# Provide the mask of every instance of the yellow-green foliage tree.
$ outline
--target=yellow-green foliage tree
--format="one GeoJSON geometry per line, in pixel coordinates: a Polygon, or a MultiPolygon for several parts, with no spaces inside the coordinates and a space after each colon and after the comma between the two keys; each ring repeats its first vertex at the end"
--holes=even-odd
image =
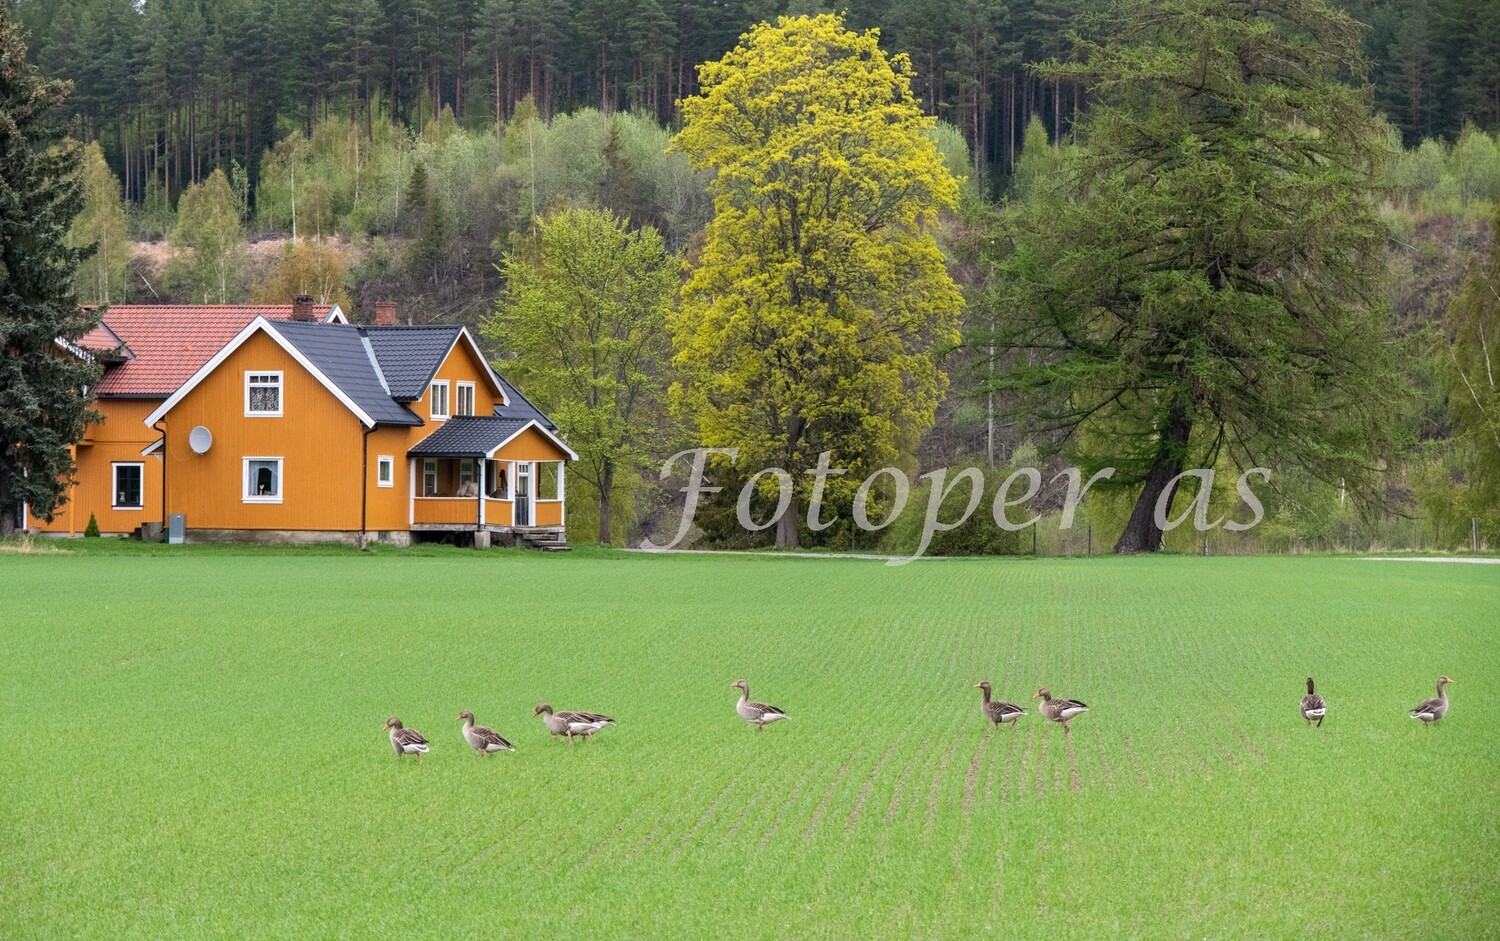
{"type": "Polygon", "coordinates": [[[128,226],[119,182],[104,159],[100,145],[93,141],[82,151],[84,208],[74,219],[67,240],[71,247],[85,248],[94,245],[94,254],[79,265],[74,281],[78,301],[88,304],[107,304],[124,300],[127,287],[130,252],[128,226]]]}
{"type": "Polygon", "coordinates": [[[190,285],[191,298],[196,302],[224,304],[241,291],[245,249],[245,235],[236,198],[223,171],[215,170],[204,182],[189,187],[179,198],[177,222],[172,231],[172,244],[192,249],[192,257],[186,266],[186,279],[190,285]]]}
{"type": "Polygon", "coordinates": [[[672,388],[673,408],[695,423],[703,445],[740,448],[739,466],[752,470],[778,465],[790,474],[798,490],[777,525],[776,545],[798,545],[798,517],[814,481],[806,473],[824,450],[849,473],[827,478],[826,499],[836,506],[848,499],[865,475],[911,451],[931,421],[947,382],[931,351],[954,337],[962,300],[931,233],[938,210],[955,206],[958,188],[931,139],[935,120],[923,115],[911,90],[912,69],[906,55],[885,56],[875,31],[853,33],[833,14],[756,25],[726,57],[700,68],[701,95],[682,101],[683,128],[672,144],[697,168],[714,168],[715,215],[671,326],[681,378],[672,388]]]}
{"type": "Polygon", "coordinates": [[[320,304],[337,304],[349,315],[352,309],[345,285],[348,267],[346,257],[330,243],[302,241],[288,246],[266,277],[253,287],[250,298],[253,303],[285,304],[298,295],[310,295],[320,304]]]}
{"type": "Polygon", "coordinates": [[[663,363],[671,353],[665,321],[677,287],[679,263],[667,253],[658,230],[649,226],[631,232],[624,221],[606,210],[563,210],[538,221],[533,239],[504,259],[507,288],[483,333],[503,349],[518,355],[505,368],[551,415],[581,458],[571,468],[595,493],[598,503],[600,544],[612,542],[612,505],[619,472],[633,472],[662,437],[663,363]]]}

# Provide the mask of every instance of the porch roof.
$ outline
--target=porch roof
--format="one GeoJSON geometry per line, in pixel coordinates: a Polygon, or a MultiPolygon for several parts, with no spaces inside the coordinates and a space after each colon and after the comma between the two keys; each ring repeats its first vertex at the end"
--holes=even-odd
{"type": "Polygon", "coordinates": [[[485,458],[524,429],[531,421],[518,418],[483,416],[455,416],[442,423],[439,427],[408,451],[408,457],[454,457],[485,458]]]}

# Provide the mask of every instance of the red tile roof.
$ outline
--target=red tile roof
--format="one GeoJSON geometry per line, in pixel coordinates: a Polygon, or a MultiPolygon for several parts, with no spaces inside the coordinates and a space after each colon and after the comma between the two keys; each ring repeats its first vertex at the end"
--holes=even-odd
{"type": "MultiPolygon", "coordinates": [[[[78,340],[77,346],[95,353],[107,353],[119,350],[125,346],[124,342],[105,324],[101,323],[78,340]]],[[[128,358],[128,348],[123,353],[128,358]]]]}
{"type": "MultiPolygon", "coordinates": [[[[291,319],[292,305],[114,305],[107,310],[102,323],[124,343],[134,358],[107,368],[96,389],[100,396],[168,397],[252,321],[258,316],[279,320],[291,319]]],[[[102,331],[91,331],[79,345],[91,348],[110,340],[102,331]]],[[[315,305],[313,309],[320,321],[328,317],[331,305],[315,305]]]]}

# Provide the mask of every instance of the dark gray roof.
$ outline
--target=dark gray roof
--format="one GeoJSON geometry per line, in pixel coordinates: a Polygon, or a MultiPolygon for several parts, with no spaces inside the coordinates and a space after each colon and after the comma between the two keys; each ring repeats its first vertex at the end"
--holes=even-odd
{"type": "Polygon", "coordinates": [[[400,402],[415,401],[425,394],[431,381],[463,329],[459,325],[435,324],[423,325],[364,326],[390,390],[390,396],[400,402]]]}
{"type": "Polygon", "coordinates": [[[408,457],[485,457],[527,425],[530,419],[492,417],[488,416],[456,416],[445,421],[434,431],[408,451],[408,457]]]}
{"type": "Polygon", "coordinates": [[[556,431],[557,427],[549,418],[508,381],[497,373],[496,377],[499,381],[510,404],[495,406],[494,415],[500,417],[522,419],[526,421],[535,420],[550,431],[556,431]]]}
{"type": "Polygon", "coordinates": [[[269,329],[275,330],[321,371],[329,380],[378,424],[421,425],[422,421],[406,407],[395,401],[382,382],[382,376],[357,326],[296,321],[268,321],[269,329]]]}

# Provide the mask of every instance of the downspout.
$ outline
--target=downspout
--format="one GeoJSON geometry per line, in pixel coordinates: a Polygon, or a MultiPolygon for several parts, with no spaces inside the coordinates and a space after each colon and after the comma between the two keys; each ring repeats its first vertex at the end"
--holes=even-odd
{"type": "Polygon", "coordinates": [[[166,430],[162,426],[164,418],[155,423],[150,427],[161,432],[162,438],[161,456],[160,460],[161,466],[161,515],[160,524],[162,528],[162,534],[164,539],[168,538],[168,522],[169,518],[167,510],[167,470],[168,466],[167,451],[166,430]]]}

